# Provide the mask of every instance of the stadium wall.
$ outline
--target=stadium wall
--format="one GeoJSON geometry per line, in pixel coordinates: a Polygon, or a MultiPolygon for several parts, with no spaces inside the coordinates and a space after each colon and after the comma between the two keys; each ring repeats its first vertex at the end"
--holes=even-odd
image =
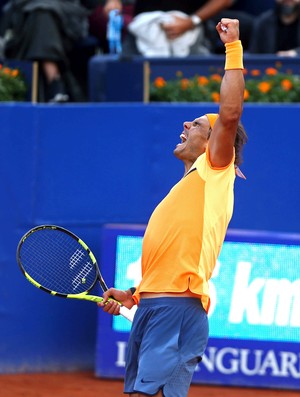
{"type": "MultiPolygon", "coordinates": [[[[97,257],[101,255],[100,233],[103,225],[108,223],[145,224],[155,206],[183,174],[183,165],[171,154],[179,139],[183,121],[192,119],[203,113],[217,111],[217,106],[210,104],[176,104],[146,105],[134,104],[99,104],[51,106],[24,104],[4,104],[0,106],[1,127],[0,140],[0,204],[1,237],[0,242],[0,373],[88,370],[94,367],[97,326],[97,307],[91,303],[70,301],[52,297],[37,290],[24,279],[16,263],[15,254],[18,241],[27,230],[39,224],[48,223],[61,225],[72,230],[87,242],[97,257]]],[[[300,209],[298,176],[300,136],[297,128],[299,105],[256,105],[246,104],[242,120],[250,138],[245,150],[245,161],[241,168],[248,180],[236,180],[236,210],[229,228],[298,233],[300,209]]]]}

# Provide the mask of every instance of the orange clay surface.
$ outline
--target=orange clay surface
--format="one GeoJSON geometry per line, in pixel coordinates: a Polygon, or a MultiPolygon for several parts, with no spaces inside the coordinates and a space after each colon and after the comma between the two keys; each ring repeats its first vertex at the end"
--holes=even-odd
{"type": "MultiPolygon", "coordinates": [[[[31,374],[18,374],[0,375],[0,396],[3,397],[112,397],[125,396],[123,393],[123,382],[120,380],[109,380],[96,378],[92,372],[80,372],[78,373],[63,373],[31,374]]],[[[267,389],[258,389],[212,386],[192,385],[188,397],[300,397],[300,391],[273,390],[267,389]]]]}

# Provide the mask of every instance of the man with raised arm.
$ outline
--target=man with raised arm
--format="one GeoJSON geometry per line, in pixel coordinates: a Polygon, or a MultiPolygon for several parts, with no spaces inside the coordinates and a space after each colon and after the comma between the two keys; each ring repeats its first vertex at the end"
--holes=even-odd
{"type": "Polygon", "coordinates": [[[207,314],[210,304],[210,299],[208,282],[211,276],[221,249],[233,210],[235,177],[239,171],[238,166],[242,160],[242,149],[247,140],[246,134],[240,122],[243,108],[244,85],[243,68],[243,51],[239,35],[239,20],[222,18],[216,28],[226,49],[225,71],[221,85],[219,114],[206,114],[184,123],[180,142],[173,151],[177,158],[183,161],[185,170],[184,176],[172,189],[156,208],[152,214],[144,235],[142,253],[142,279],[139,285],[126,291],[122,291],[112,288],[103,294],[104,302],[99,304],[105,312],[118,315],[120,305],[115,301],[107,300],[112,297],[128,308],[138,305],[132,326],[127,351],[124,393],[128,393],[133,397],[146,396],[183,397],[187,396],[193,374],[197,364],[202,358],[208,339],[208,329],[207,314]]]}

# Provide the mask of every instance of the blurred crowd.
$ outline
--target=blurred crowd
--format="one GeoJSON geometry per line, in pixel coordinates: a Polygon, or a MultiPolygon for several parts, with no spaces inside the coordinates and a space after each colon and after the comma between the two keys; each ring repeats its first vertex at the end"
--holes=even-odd
{"type": "Polygon", "coordinates": [[[16,59],[39,62],[39,100],[43,102],[78,102],[85,101],[87,97],[87,68],[90,57],[96,54],[118,53],[122,57],[129,58],[136,55],[163,57],[217,54],[224,52],[215,29],[216,24],[222,17],[237,18],[240,22],[240,34],[245,52],[252,54],[276,54],[280,56],[297,56],[300,51],[300,0],[254,0],[246,2],[242,0],[123,0],[0,0],[0,59],[16,59]]]}

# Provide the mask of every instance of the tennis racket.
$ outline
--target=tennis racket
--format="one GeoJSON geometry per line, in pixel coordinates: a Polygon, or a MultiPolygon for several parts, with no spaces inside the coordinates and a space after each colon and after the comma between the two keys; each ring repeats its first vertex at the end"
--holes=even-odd
{"type": "MultiPolygon", "coordinates": [[[[98,281],[103,291],[107,291],[108,288],[101,274],[95,257],[86,244],[73,233],[61,227],[52,225],[42,225],[29,230],[21,239],[18,245],[16,254],[19,267],[26,278],[36,287],[55,296],[74,299],[78,299],[96,302],[100,302],[104,299],[101,296],[89,295],[89,293],[98,281]]],[[[129,309],[124,306],[120,305],[120,314],[131,322],[133,319],[133,315],[129,309]]]]}

